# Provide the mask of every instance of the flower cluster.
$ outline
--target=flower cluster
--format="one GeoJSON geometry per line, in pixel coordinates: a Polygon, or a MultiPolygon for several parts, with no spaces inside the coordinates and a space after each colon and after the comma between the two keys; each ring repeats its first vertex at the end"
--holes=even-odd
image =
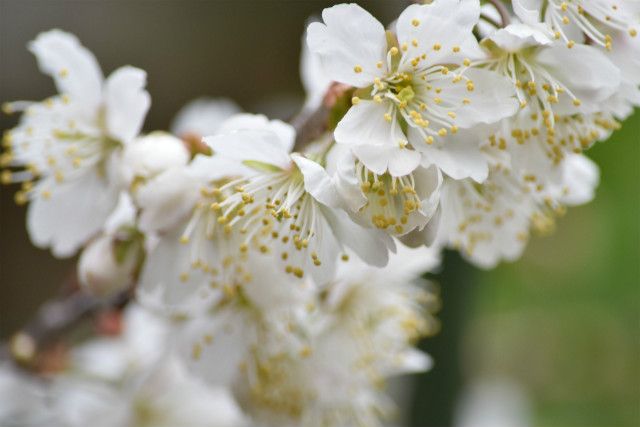
{"type": "Polygon", "coordinates": [[[443,248],[455,249],[475,265],[486,268],[520,257],[532,232],[549,232],[566,207],[590,202],[599,180],[598,167],[581,152],[607,138],[640,103],[640,43],[637,34],[640,12],[633,1],[576,0],[512,1],[513,17],[499,4],[481,6],[478,0],[438,0],[408,6],[387,29],[359,5],[342,4],[323,10],[322,19],[307,26],[301,67],[308,100],[292,124],[241,111],[232,101],[199,99],[180,111],[170,131],[140,132],[151,100],[145,88],[146,72],[127,65],[105,79],[94,56],[72,35],[55,29],[39,35],[29,46],[42,70],[53,78],[60,93],[42,102],[12,102],[4,105],[5,112],[23,112],[18,126],[3,135],[2,183],[20,185],[14,200],[27,205],[27,228],[34,244],[62,258],[81,252],[77,273],[84,291],[104,299],[120,292],[135,293],[136,300],[120,314],[123,329],[113,336],[93,338],[72,349],[66,364],[45,381],[22,377],[5,365],[0,372],[1,401],[0,420],[19,420],[17,425],[52,425],[157,426],[237,426],[251,424],[282,426],[377,426],[394,408],[381,387],[389,376],[428,370],[432,360],[414,346],[417,340],[437,331],[437,291],[419,276],[437,268],[443,248]]]}

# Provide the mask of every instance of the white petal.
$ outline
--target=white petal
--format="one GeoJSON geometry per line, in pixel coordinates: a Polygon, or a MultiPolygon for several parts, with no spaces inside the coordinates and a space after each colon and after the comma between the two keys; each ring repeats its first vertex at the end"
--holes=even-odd
{"type": "Polygon", "coordinates": [[[146,72],[140,69],[129,66],[125,66],[118,69],[111,74],[106,82],[104,91],[106,115],[106,125],[110,136],[123,143],[127,143],[137,136],[143,125],[145,117],[151,102],[150,95],[144,88],[146,84],[146,72]]]}
{"type": "Polygon", "coordinates": [[[528,25],[535,26],[540,24],[540,12],[542,8],[543,4],[542,0],[512,0],[513,9],[518,18],[523,22],[528,25]]]}
{"type": "Polygon", "coordinates": [[[45,189],[51,193],[50,198],[45,198],[36,191],[36,196],[30,204],[27,215],[27,227],[34,245],[44,248],[50,246],[55,257],[67,257],[72,255],[95,234],[101,230],[105,222],[116,206],[120,191],[99,175],[97,170],[89,168],[82,177],[58,185],[53,178],[48,178],[37,187],[45,189]]]}
{"type": "Polygon", "coordinates": [[[146,306],[153,309],[175,314],[192,315],[200,313],[208,307],[214,295],[208,291],[209,278],[202,270],[192,268],[192,247],[188,244],[179,243],[185,224],[181,223],[168,233],[162,236],[157,245],[147,255],[136,291],[138,299],[146,306]]]}
{"type": "Polygon", "coordinates": [[[374,78],[382,76],[386,69],[386,53],[387,45],[384,27],[373,16],[356,4],[341,4],[325,9],[322,14],[324,23],[311,23],[307,29],[307,42],[311,51],[319,55],[324,68],[330,78],[336,81],[359,87],[365,87],[373,83],[374,78]],[[381,60],[384,66],[379,68],[375,65],[381,60]]]}
{"type": "Polygon", "coordinates": [[[411,373],[424,372],[428,371],[432,368],[434,363],[432,358],[427,354],[415,349],[409,349],[400,355],[400,364],[399,368],[402,373],[411,373]]]}
{"type": "Polygon", "coordinates": [[[188,163],[190,155],[183,141],[170,134],[163,132],[155,132],[140,138],[136,138],[132,143],[125,146],[123,154],[122,167],[125,182],[131,182],[134,177],[151,178],[166,170],[171,168],[184,166],[188,163]]]}
{"type": "Polygon", "coordinates": [[[303,174],[305,190],[321,203],[331,207],[338,207],[342,202],[334,183],[325,170],[321,165],[298,154],[295,153],[290,156],[303,174]]]}
{"type": "Polygon", "coordinates": [[[145,231],[162,231],[172,227],[177,223],[184,219],[187,214],[191,212],[199,196],[199,183],[183,169],[170,169],[141,186],[134,196],[137,204],[142,208],[139,220],[139,227],[145,231]]]}
{"type": "Polygon", "coordinates": [[[346,146],[335,144],[327,158],[328,169],[332,157],[336,164],[335,167],[336,187],[346,205],[352,212],[356,212],[366,204],[367,199],[362,192],[359,181],[356,175],[355,165],[356,159],[350,150],[346,146]]]}
{"type": "Polygon", "coordinates": [[[283,150],[279,136],[273,132],[262,130],[241,130],[233,132],[227,133],[206,137],[203,140],[214,150],[214,157],[219,156],[223,159],[241,164],[248,161],[253,162],[259,162],[274,166],[283,169],[290,165],[290,157],[288,152],[283,150]]]}
{"type": "MultiPolygon", "coordinates": [[[[414,144],[414,147],[422,153],[422,164],[425,166],[434,165],[447,175],[455,179],[471,178],[480,183],[484,181],[488,174],[488,162],[480,148],[481,139],[474,131],[458,131],[458,133],[453,135],[448,136],[441,141],[437,141],[431,145],[420,142],[414,144]]],[[[421,139],[420,135],[413,135],[417,132],[410,129],[410,138],[412,141],[421,139]]]]}
{"type": "Polygon", "coordinates": [[[104,232],[114,234],[120,227],[127,226],[132,226],[135,224],[136,216],[136,209],[129,193],[122,191],[119,196],[118,202],[114,210],[107,219],[104,226],[104,232]]]}
{"type": "Polygon", "coordinates": [[[406,67],[410,67],[410,61],[417,56],[427,52],[427,59],[431,64],[459,63],[465,58],[475,58],[483,55],[472,33],[473,27],[478,23],[480,12],[479,0],[436,0],[429,4],[413,5],[406,8],[398,19],[396,26],[400,45],[407,44],[407,50],[403,55],[402,60],[406,67]],[[452,50],[454,46],[460,48],[458,53],[454,55],[452,50]],[[442,47],[438,50],[433,50],[433,46],[438,44],[442,47]]]}
{"type": "Polygon", "coordinates": [[[362,145],[353,147],[352,151],[357,158],[370,170],[379,175],[383,174],[388,171],[391,176],[402,176],[407,175],[417,168],[421,160],[421,156],[419,152],[405,148],[403,149],[397,146],[383,145],[362,145]]]}
{"type": "Polygon", "coordinates": [[[307,36],[305,31],[302,42],[300,69],[300,77],[306,93],[306,97],[304,109],[311,111],[319,107],[332,81],[324,69],[318,54],[310,51],[307,42],[307,36]]]}
{"type": "Polygon", "coordinates": [[[84,106],[92,115],[100,104],[103,77],[98,63],[92,53],[82,46],[74,35],[58,30],[52,30],[47,32],[39,34],[37,38],[29,44],[30,51],[36,56],[41,71],[49,75],[53,78],[60,93],[69,95],[73,102],[84,106]]]}
{"type": "Polygon", "coordinates": [[[193,134],[201,136],[212,135],[216,133],[223,122],[235,114],[239,113],[241,109],[236,103],[228,99],[222,98],[198,98],[188,103],[180,109],[173,120],[170,128],[172,133],[181,137],[188,134],[193,134]]]}
{"type": "Polygon", "coordinates": [[[279,120],[269,120],[266,116],[246,113],[241,113],[233,116],[221,124],[218,133],[229,133],[241,130],[257,130],[273,132],[278,136],[278,142],[280,143],[282,150],[288,153],[292,150],[295,140],[295,129],[289,124],[279,120]]]}
{"type": "Polygon", "coordinates": [[[591,160],[587,157],[581,154],[575,154],[566,157],[563,163],[564,174],[563,179],[565,194],[559,199],[564,203],[571,206],[580,205],[590,202],[594,198],[596,189],[600,180],[600,174],[598,166],[591,160]]]}
{"type": "Polygon", "coordinates": [[[513,23],[504,28],[499,29],[489,35],[486,39],[491,41],[501,49],[507,52],[517,52],[525,48],[550,45],[553,41],[542,32],[530,26],[518,23],[513,23]]]}
{"type": "Polygon", "coordinates": [[[395,116],[395,111],[392,111],[391,115],[393,119],[390,123],[384,119],[390,104],[362,100],[357,105],[353,105],[346,114],[340,121],[335,129],[334,134],[337,143],[353,145],[397,145],[399,141],[405,139],[399,124],[395,116]]]}
{"type": "MultiPolygon", "coordinates": [[[[579,109],[571,105],[566,107],[566,112],[554,107],[554,111],[560,114],[582,112],[599,111],[600,107],[599,103],[605,100],[616,92],[621,82],[620,71],[604,54],[594,47],[583,45],[576,45],[569,49],[566,45],[557,44],[541,51],[536,58],[537,63],[544,67],[553,76],[565,84],[581,101],[581,105],[579,109]]],[[[569,97],[561,97],[566,100],[569,97]]]]}
{"type": "Polygon", "coordinates": [[[323,212],[340,242],[352,249],[362,260],[372,265],[379,266],[383,266],[387,264],[389,255],[389,248],[396,249],[390,237],[375,230],[364,228],[351,221],[344,211],[331,210],[326,207],[323,212]]]}
{"type": "Polygon", "coordinates": [[[455,124],[462,128],[467,128],[479,124],[488,124],[495,123],[506,117],[510,117],[518,111],[519,106],[516,99],[512,83],[497,73],[482,69],[473,69],[466,70],[465,75],[474,82],[474,90],[470,93],[462,83],[451,84],[445,89],[448,93],[444,96],[456,97],[461,100],[468,97],[471,102],[461,107],[456,112],[455,124]]]}
{"type": "Polygon", "coordinates": [[[224,386],[231,386],[234,379],[238,374],[240,365],[247,353],[249,344],[248,337],[244,336],[245,331],[249,330],[250,326],[241,314],[222,314],[212,318],[202,318],[188,324],[185,330],[181,335],[181,344],[179,348],[190,370],[209,384],[224,386]],[[209,345],[205,341],[205,337],[211,337],[209,345]]]}

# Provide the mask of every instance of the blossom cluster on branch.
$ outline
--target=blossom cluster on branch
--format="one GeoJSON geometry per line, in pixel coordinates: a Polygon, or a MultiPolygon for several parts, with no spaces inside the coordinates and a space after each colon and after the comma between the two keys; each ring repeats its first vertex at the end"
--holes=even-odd
{"type": "MultiPolygon", "coordinates": [[[[27,205],[27,229],[34,244],[62,258],[79,254],[78,277],[83,291],[105,300],[125,290],[135,294],[135,301],[112,314],[118,327],[79,341],[65,351],[63,363],[47,375],[28,377],[7,363],[0,364],[0,420],[4,425],[195,426],[378,426],[394,409],[382,386],[391,376],[428,370],[432,360],[415,347],[416,341],[437,331],[438,294],[420,275],[437,269],[443,248],[456,249],[473,264],[487,269],[521,255],[532,232],[549,232],[566,207],[590,202],[599,180],[598,167],[581,152],[612,134],[640,103],[640,5],[632,0],[519,0],[481,4],[478,0],[435,0],[409,6],[387,28],[357,4],[342,4],[323,10],[321,20],[309,24],[304,38],[301,70],[307,98],[301,112],[289,123],[241,111],[232,101],[198,99],[177,115],[171,130],[140,133],[151,102],[144,71],[130,66],[119,68],[105,79],[95,57],[72,35],[56,29],[41,34],[28,45],[42,71],[53,78],[59,93],[41,102],[14,101],[3,105],[6,113],[21,112],[20,123],[3,136],[2,183],[20,185],[15,202],[27,205]]],[[[11,344],[16,359],[26,362],[24,333],[11,344]]]]}

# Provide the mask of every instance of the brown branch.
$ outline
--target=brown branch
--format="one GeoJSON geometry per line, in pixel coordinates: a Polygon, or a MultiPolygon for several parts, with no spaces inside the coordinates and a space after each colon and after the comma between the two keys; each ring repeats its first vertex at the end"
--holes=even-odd
{"type": "Polygon", "coordinates": [[[303,111],[294,117],[290,122],[296,131],[296,137],[293,151],[301,151],[304,147],[318,138],[328,129],[329,113],[330,109],[323,104],[321,104],[315,111],[303,111]]]}
{"type": "MultiPolygon", "coordinates": [[[[72,286],[73,290],[62,291],[60,295],[44,303],[38,310],[32,319],[28,321],[26,325],[13,335],[8,343],[0,347],[0,360],[13,359],[18,365],[28,369],[37,369],[37,363],[38,355],[54,344],[58,342],[68,333],[85,321],[93,319],[95,315],[105,310],[122,308],[132,299],[133,291],[129,289],[107,299],[85,294],[76,286],[72,286]]],[[[68,282],[62,288],[69,288],[68,282]]]]}
{"type": "Polygon", "coordinates": [[[501,27],[507,27],[511,22],[510,14],[503,2],[500,0],[486,0],[493,5],[499,14],[501,19],[501,23],[502,23],[501,27]]]}

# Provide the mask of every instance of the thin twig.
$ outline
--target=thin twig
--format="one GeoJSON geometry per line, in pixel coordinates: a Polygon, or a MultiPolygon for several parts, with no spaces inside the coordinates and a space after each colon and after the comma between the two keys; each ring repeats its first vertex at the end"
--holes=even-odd
{"type": "Polygon", "coordinates": [[[0,361],[12,357],[21,367],[32,368],[38,354],[86,320],[92,319],[94,315],[105,309],[122,308],[132,299],[132,290],[127,290],[107,299],[92,296],[84,293],[76,287],[72,291],[66,292],[44,303],[38,310],[35,315],[26,325],[13,335],[9,343],[0,347],[0,361]]]}
{"type": "Polygon", "coordinates": [[[498,22],[492,18],[484,14],[481,14],[480,19],[486,22],[491,25],[497,29],[502,28],[502,25],[498,22]]]}
{"type": "Polygon", "coordinates": [[[500,0],[486,0],[493,5],[499,14],[501,19],[502,25],[498,27],[504,27],[508,26],[511,22],[510,14],[503,2],[500,0]]]}
{"type": "Polygon", "coordinates": [[[294,151],[301,151],[304,147],[320,137],[323,133],[327,131],[329,116],[329,108],[322,103],[316,110],[310,111],[303,110],[290,121],[291,125],[295,128],[296,132],[294,151]]]}

